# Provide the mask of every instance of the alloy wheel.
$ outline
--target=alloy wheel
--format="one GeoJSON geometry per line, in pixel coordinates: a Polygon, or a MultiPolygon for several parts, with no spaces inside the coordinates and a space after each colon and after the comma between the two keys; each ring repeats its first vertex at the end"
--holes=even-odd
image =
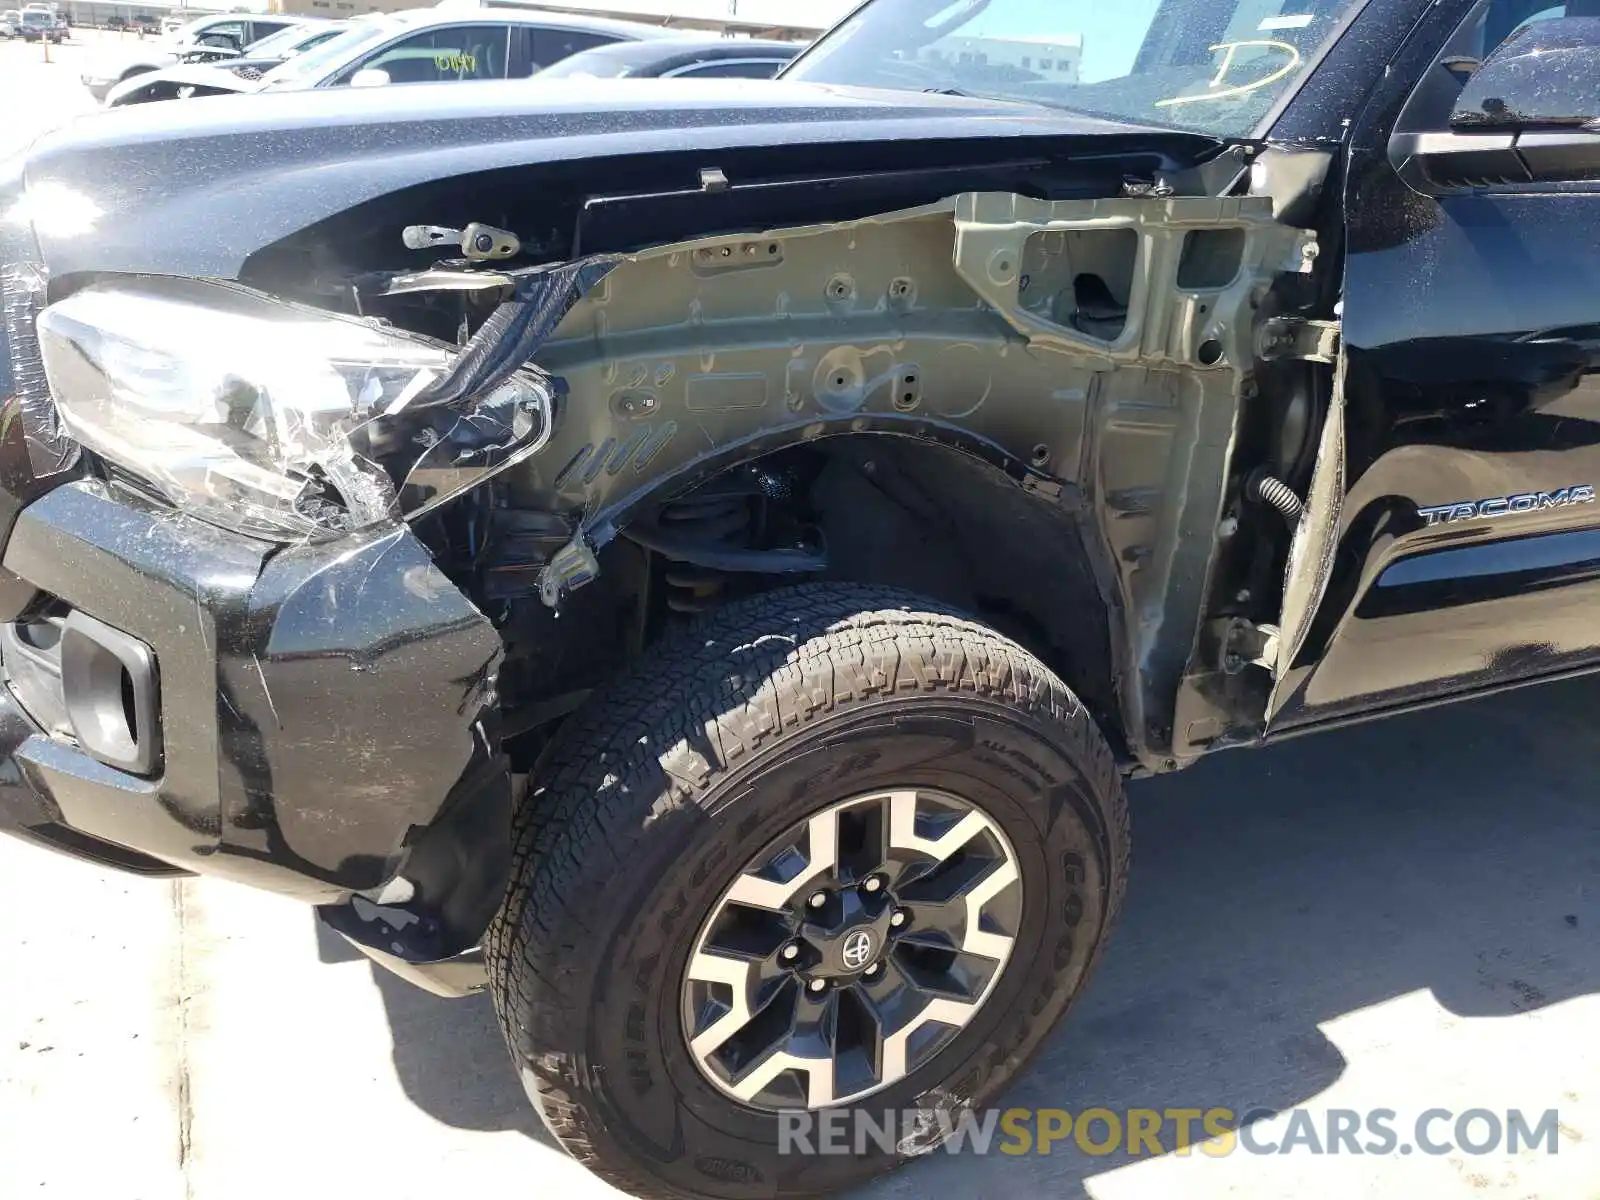
{"type": "Polygon", "coordinates": [[[1007,964],[1019,926],[1024,898],[1016,855],[999,826],[973,803],[941,791],[897,788],[840,801],[798,824],[746,865],[717,902],[695,939],[682,988],[683,1030],[694,1060],[705,1077],[728,1096],[757,1109],[817,1108],[853,1102],[907,1077],[943,1049],[982,1008],[1007,964]]]}

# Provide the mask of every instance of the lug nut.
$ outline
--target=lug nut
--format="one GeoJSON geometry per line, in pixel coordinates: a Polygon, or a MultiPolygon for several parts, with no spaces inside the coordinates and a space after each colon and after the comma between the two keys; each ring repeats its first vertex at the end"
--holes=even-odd
{"type": "Polygon", "coordinates": [[[826,891],[817,891],[811,895],[808,902],[810,907],[816,909],[823,907],[827,903],[828,897],[826,891]]]}
{"type": "Polygon", "coordinates": [[[904,925],[907,919],[905,911],[896,909],[891,915],[890,920],[891,927],[899,927],[904,925]]]}
{"type": "Polygon", "coordinates": [[[820,978],[811,980],[809,986],[809,990],[813,993],[820,993],[826,990],[827,986],[826,980],[820,978]]]}
{"type": "Polygon", "coordinates": [[[781,954],[783,959],[788,960],[793,960],[798,957],[799,950],[797,945],[791,943],[783,948],[781,954]]]}
{"type": "Polygon", "coordinates": [[[876,893],[882,889],[883,883],[882,879],[877,876],[869,876],[864,882],[864,888],[869,893],[876,893]]]}
{"type": "Polygon", "coordinates": [[[883,965],[881,961],[877,961],[868,966],[863,973],[865,977],[870,979],[878,977],[882,973],[883,965]]]}

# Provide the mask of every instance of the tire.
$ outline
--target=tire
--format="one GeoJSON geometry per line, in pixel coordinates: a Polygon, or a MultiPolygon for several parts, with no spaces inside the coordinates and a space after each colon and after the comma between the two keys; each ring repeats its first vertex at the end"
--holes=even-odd
{"type": "MultiPolygon", "coordinates": [[[[1127,809],[1113,755],[1081,704],[1049,669],[1006,637],[925,599],[884,588],[818,583],[735,603],[661,643],[572,717],[535,770],[535,791],[515,820],[513,884],[485,942],[492,992],[503,1032],[529,1096],[562,1146],[604,1180],[638,1197],[736,1199],[830,1195],[932,1149],[959,1109],[985,1107],[1017,1076],[1090,977],[1120,907],[1128,869],[1127,809]],[[685,1028],[691,957],[732,885],[792,827],[850,797],[887,795],[906,788],[965,799],[1002,834],[1019,879],[1011,950],[967,1020],[924,1064],[850,1105],[874,1114],[930,1114],[895,1127],[914,1136],[883,1146],[868,1138],[864,1153],[811,1155],[781,1150],[778,1112],[733,1100],[698,1061],[685,1028]]],[[[871,880],[838,890],[837,902],[854,902],[871,880]]]]}

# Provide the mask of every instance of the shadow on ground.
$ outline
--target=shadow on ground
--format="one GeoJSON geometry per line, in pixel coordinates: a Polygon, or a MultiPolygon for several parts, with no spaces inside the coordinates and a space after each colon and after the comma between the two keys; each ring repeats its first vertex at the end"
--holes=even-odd
{"type": "MultiPolygon", "coordinates": [[[[1002,1101],[1006,1105],[1067,1108],[1292,1107],[1328,1088],[1346,1065],[1318,1023],[1418,989],[1430,989],[1445,1008],[1463,1017],[1504,1016],[1600,990],[1600,739],[1593,735],[1600,683],[1584,679],[1301,740],[1269,750],[1226,752],[1183,774],[1133,785],[1134,877],[1121,925],[1098,977],[1038,1060],[1002,1101]]],[[[505,1058],[487,1001],[440,1001],[376,972],[394,1034],[396,1068],[410,1098],[438,1120],[471,1129],[518,1129],[545,1139],[505,1058]]],[[[1069,1153],[1049,1156],[934,1157],[867,1189],[875,1197],[1084,1196],[1083,1180],[1127,1161],[1069,1153]]]]}
{"type": "MultiPolygon", "coordinates": [[[[487,994],[469,999],[446,999],[422,990],[378,966],[369,964],[393,1037],[393,1060],[396,1074],[407,1097],[424,1112],[453,1127],[475,1131],[518,1131],[552,1148],[558,1148],[529,1103],[512,1067],[487,994]]],[[[319,960],[325,963],[369,963],[365,956],[319,921],[314,919],[319,960]]]]}

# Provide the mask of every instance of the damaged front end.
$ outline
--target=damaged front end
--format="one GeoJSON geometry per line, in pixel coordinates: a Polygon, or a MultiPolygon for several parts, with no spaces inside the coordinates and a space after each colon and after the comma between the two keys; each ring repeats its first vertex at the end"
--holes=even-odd
{"type": "MultiPolygon", "coordinates": [[[[526,594],[553,611],[603,573],[604,548],[622,539],[666,567],[667,603],[694,612],[719,578],[775,582],[801,575],[904,584],[977,609],[996,594],[1083,673],[1070,681],[1092,701],[1110,687],[1096,714],[1117,727],[1136,766],[1161,771],[1182,754],[1177,699],[1188,681],[1214,674],[1201,636],[1216,595],[1219,540],[1243,501],[1234,450],[1275,356],[1266,335],[1300,299],[1317,260],[1316,234],[1275,221],[1270,198],[1159,195],[1052,201],[999,192],[965,192],[939,202],[851,221],[714,236],[519,271],[471,256],[451,269],[397,274],[373,288],[371,300],[424,287],[486,293],[498,303],[438,392],[452,400],[479,393],[521,363],[533,361],[555,384],[555,425],[544,447],[501,476],[477,557],[488,566],[464,586],[514,603],[526,594]],[[929,446],[981,464],[1048,513],[1057,545],[979,533],[967,541],[1018,542],[1018,554],[985,562],[948,589],[852,527],[878,518],[818,501],[829,472],[866,444],[929,446]],[[742,487],[765,503],[757,525],[769,526],[775,499],[793,518],[752,543],[690,537],[686,529],[715,528],[742,487]],[[1072,560],[1086,587],[1057,586],[1048,564],[1072,560]],[[1038,577],[1035,585],[994,578],[995,570],[1038,577]],[[1104,636],[1073,630],[1101,621],[1104,636]]],[[[855,464],[884,492],[898,451],[885,448],[855,464]]],[[[534,684],[529,700],[556,709],[577,692],[534,684]]],[[[934,489],[959,486],[936,467],[922,481],[934,489]]]]}
{"type": "MultiPolygon", "coordinates": [[[[978,607],[992,601],[1050,648],[1137,767],[1171,766],[1177,696],[1195,668],[1218,560],[1217,528],[1237,495],[1233,455],[1280,277],[1310,273],[1315,235],[1274,221],[1269,198],[1154,195],[1048,201],[1005,192],[965,192],[942,201],[851,221],[710,236],[639,250],[520,265],[516,236],[484,225],[460,235],[466,258],[350,278],[340,314],[243,283],[154,276],[105,276],[57,298],[37,315],[37,353],[50,393],[20,399],[35,471],[87,450],[73,483],[27,509],[3,561],[33,592],[12,628],[92,618],[141,642],[159,664],[160,766],[130,785],[166,816],[132,832],[70,815],[44,764],[69,744],[96,758],[68,715],[52,730],[42,702],[16,706],[5,748],[24,769],[36,837],[88,836],[151,865],[221,872],[313,899],[326,921],[374,956],[441,991],[475,987],[475,968],[440,965],[472,951],[504,889],[511,780],[531,770],[542,740],[611,668],[586,646],[631,656],[660,634],[655,615],[696,612],[729,574],[759,588],[803,576],[897,582],[978,607]],[[962,582],[899,534],[871,534],[884,495],[926,524],[962,525],[972,561],[962,582]],[[392,301],[457,293],[477,316],[453,344],[370,315],[392,301]],[[551,624],[602,578],[627,594],[584,638],[579,621],[551,624]],[[136,581],[121,597],[50,561],[68,548],[136,581]],[[697,536],[752,505],[762,506],[760,545],[697,536]],[[869,508],[857,508],[848,480],[870,481],[869,508]],[[929,451],[920,482],[901,448],[929,451]],[[628,563],[606,565],[612,544],[631,546],[628,563]]],[[[432,248],[452,229],[407,228],[407,248],[432,248]]]]}
{"type": "Polygon", "coordinates": [[[4,505],[0,715],[0,829],[72,856],[146,875],[216,874],[314,903],[331,925],[402,970],[430,963],[417,981],[455,992],[449,961],[472,950],[501,898],[509,868],[510,773],[502,745],[497,681],[505,647],[487,617],[445,577],[403,518],[445,502],[520,455],[535,453],[551,432],[550,383],[535,370],[511,371],[473,399],[471,411],[426,402],[427,387],[451,376],[460,349],[399,330],[291,303],[233,283],[153,276],[105,278],[52,297],[24,222],[3,228],[5,326],[0,331],[4,505]]]}

